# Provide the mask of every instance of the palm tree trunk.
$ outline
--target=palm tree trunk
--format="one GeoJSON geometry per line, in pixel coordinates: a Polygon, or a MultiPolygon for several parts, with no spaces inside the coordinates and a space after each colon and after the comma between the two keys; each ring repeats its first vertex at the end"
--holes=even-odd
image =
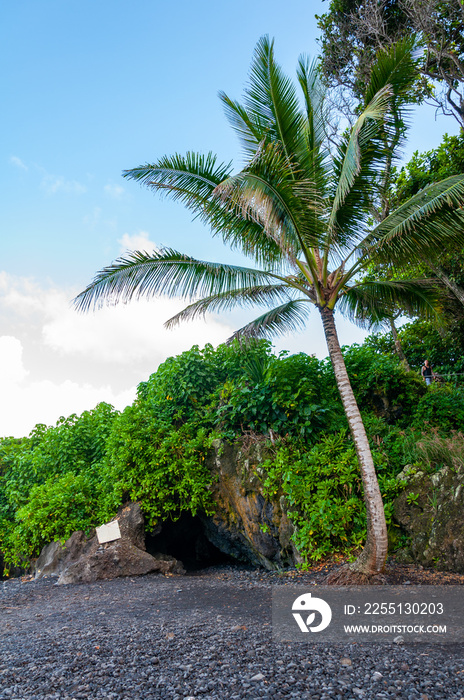
{"type": "MultiPolygon", "coordinates": [[[[357,560],[349,566],[350,570],[368,577],[382,572],[385,564],[388,550],[387,530],[384,509],[372,455],[366,433],[355,397],[352,389],[339,343],[334,318],[333,311],[327,308],[320,308],[326,340],[335,375],[337,385],[355,446],[361,472],[367,516],[367,537],[365,546],[357,560]]],[[[331,582],[338,583],[344,581],[335,580],[331,582]]]]}
{"type": "Polygon", "coordinates": [[[396,352],[400,359],[406,370],[410,371],[410,367],[407,360],[402,347],[398,334],[393,318],[389,318],[391,330],[396,352]]]}

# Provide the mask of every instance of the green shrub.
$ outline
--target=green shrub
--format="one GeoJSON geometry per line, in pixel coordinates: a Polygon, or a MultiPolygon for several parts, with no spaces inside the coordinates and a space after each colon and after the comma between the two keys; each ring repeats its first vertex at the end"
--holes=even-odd
{"type": "Polygon", "coordinates": [[[204,460],[214,436],[206,436],[205,431],[189,422],[174,429],[170,423],[160,421],[158,417],[143,404],[139,403],[125,409],[116,422],[108,443],[105,476],[109,494],[105,502],[105,508],[108,513],[126,500],[138,501],[147,519],[147,523],[150,528],[160,519],[170,517],[175,520],[186,509],[195,515],[200,509],[207,511],[211,502],[210,491],[211,475],[204,460]]]}
{"type": "Polygon", "coordinates": [[[264,379],[265,367],[276,358],[271,353],[271,345],[269,341],[261,340],[241,344],[237,341],[230,344],[224,344],[215,349],[209,344],[200,350],[197,345],[175,357],[168,358],[146,382],[142,382],[138,388],[138,400],[157,411],[159,419],[185,421],[198,414],[203,415],[205,406],[209,404],[213,395],[227,382],[240,380],[245,376],[253,376],[260,368],[264,379]]]}
{"type": "Polygon", "coordinates": [[[389,356],[383,355],[366,346],[360,346],[355,344],[349,347],[344,347],[343,351],[349,377],[358,403],[364,411],[372,411],[379,415],[384,415],[389,423],[408,424],[419,400],[426,392],[425,382],[415,373],[406,371],[396,356],[389,356]]]}
{"type": "Polygon", "coordinates": [[[35,426],[29,437],[18,440],[7,438],[0,440],[0,485],[4,500],[14,511],[27,501],[30,490],[34,485],[41,484],[51,477],[62,475],[71,472],[77,474],[102,462],[106,448],[106,443],[116,411],[109,405],[101,402],[94,410],[83,412],[80,416],[72,415],[67,418],[60,418],[54,427],[47,427],[41,424],[35,426]]]}
{"type": "Polygon", "coordinates": [[[414,418],[414,425],[424,428],[424,424],[437,427],[444,432],[448,432],[452,430],[464,430],[464,390],[459,388],[454,388],[432,384],[428,389],[426,394],[420,400],[417,407],[414,418]]]}
{"type": "Polygon", "coordinates": [[[212,403],[211,424],[230,438],[240,434],[244,431],[251,431],[262,434],[272,433],[282,436],[289,435],[313,444],[317,436],[323,429],[327,429],[337,414],[337,404],[331,398],[331,391],[327,391],[327,378],[324,372],[322,363],[313,357],[301,353],[296,355],[269,358],[265,371],[261,375],[252,377],[248,374],[237,380],[228,382],[223,385],[212,403]]]}
{"type": "MultiPolygon", "coordinates": [[[[337,552],[361,546],[366,537],[366,520],[360,471],[354,445],[345,431],[332,435],[325,435],[311,450],[303,450],[288,444],[281,445],[277,450],[275,458],[268,460],[262,465],[267,474],[264,485],[267,496],[274,497],[281,493],[285,498],[289,516],[296,528],[293,538],[294,543],[306,562],[337,552]]],[[[390,532],[395,527],[392,521],[394,499],[401,489],[401,484],[392,476],[385,454],[374,448],[373,453],[384,503],[387,522],[390,532]]]]}
{"type": "Polygon", "coordinates": [[[102,522],[100,513],[103,491],[99,475],[91,472],[78,474],[68,473],[58,478],[52,477],[43,484],[35,486],[31,489],[27,503],[17,510],[15,518],[17,524],[13,543],[15,547],[7,552],[7,559],[16,563],[20,554],[26,557],[37,556],[44,545],[50,542],[60,540],[64,542],[76,530],[88,531],[92,527],[102,522]]]}
{"type": "Polygon", "coordinates": [[[79,529],[98,523],[97,511],[100,506],[104,490],[101,484],[104,459],[107,441],[116,412],[107,404],[101,403],[92,411],[86,411],[80,416],[73,415],[67,418],[60,418],[56,425],[48,428],[44,425],[37,425],[28,438],[17,440],[6,438],[0,441],[0,549],[7,564],[17,562],[24,556],[34,556],[38,553],[37,549],[55,538],[66,539],[75,528],[79,529]],[[82,502],[89,496],[89,514],[82,502]],[[90,512],[95,513],[89,521],[90,512]]]}
{"type": "Polygon", "coordinates": [[[287,445],[281,446],[278,450],[275,458],[264,463],[263,467],[268,475],[264,485],[268,496],[276,496],[281,490],[288,508],[288,514],[296,528],[293,538],[297,548],[306,559],[318,559],[334,551],[360,542],[365,536],[365,521],[360,474],[354,447],[346,438],[344,431],[334,436],[326,436],[308,452],[287,445]]]}
{"type": "Polygon", "coordinates": [[[196,346],[178,356],[168,358],[149,379],[138,386],[138,401],[149,407],[156,412],[159,418],[168,421],[185,421],[202,407],[219,381],[217,369],[212,360],[214,353],[212,346],[208,345],[202,351],[196,346]]]}

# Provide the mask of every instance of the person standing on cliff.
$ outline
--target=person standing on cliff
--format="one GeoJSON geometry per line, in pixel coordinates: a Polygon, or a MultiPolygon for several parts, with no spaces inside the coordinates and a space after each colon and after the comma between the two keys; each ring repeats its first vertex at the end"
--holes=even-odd
{"type": "Polygon", "coordinates": [[[421,369],[421,374],[425,381],[428,387],[431,383],[434,376],[432,368],[429,362],[430,361],[426,359],[421,369]]]}

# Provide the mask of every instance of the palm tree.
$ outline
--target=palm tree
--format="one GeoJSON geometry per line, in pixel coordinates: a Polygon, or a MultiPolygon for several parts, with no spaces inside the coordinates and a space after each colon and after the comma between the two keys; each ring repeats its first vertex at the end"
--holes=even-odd
{"type": "Polygon", "coordinates": [[[383,570],[387,553],[387,533],[383,505],[369,444],[343,359],[334,320],[335,307],[360,322],[388,316],[396,305],[403,305],[412,313],[431,307],[433,295],[424,282],[414,280],[388,281],[363,281],[360,275],[369,263],[387,263],[402,267],[425,253],[432,259],[447,241],[464,242],[463,218],[458,210],[464,202],[464,176],[456,176],[426,188],[375,225],[369,212],[381,186],[383,165],[388,157],[385,135],[394,126],[396,102],[408,91],[415,74],[410,45],[407,41],[380,55],[354,128],[342,136],[334,154],[330,152],[325,133],[327,117],[324,99],[315,64],[300,58],[297,75],[303,98],[300,104],[296,87],[274,60],[273,42],[264,36],[257,45],[243,104],[221,94],[227,117],[241,140],[247,165],[234,176],[231,166],[219,163],[213,154],[175,155],[125,172],[125,176],[181,201],[233,248],[238,248],[255,263],[251,267],[201,261],[167,248],[152,253],[134,252],[105,267],[75,300],[77,308],[84,311],[107,302],[161,294],[183,297],[192,303],[166,323],[168,327],[211,311],[223,311],[235,306],[265,305],[265,312],[236,332],[233,337],[263,337],[292,331],[305,325],[310,308],[315,306],[320,313],[336,380],[358,456],[367,512],[367,542],[358,559],[337,580],[365,580],[383,570]]]}

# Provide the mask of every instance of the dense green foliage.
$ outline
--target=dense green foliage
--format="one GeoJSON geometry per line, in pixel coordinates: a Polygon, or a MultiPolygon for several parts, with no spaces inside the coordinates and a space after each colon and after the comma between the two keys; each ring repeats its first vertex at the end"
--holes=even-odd
{"type": "MultiPolygon", "coordinates": [[[[397,332],[405,354],[412,369],[419,370],[425,359],[429,360],[435,372],[447,380],[456,384],[463,384],[464,374],[464,336],[448,328],[439,328],[433,323],[418,319],[401,327],[397,332]]],[[[372,334],[366,341],[365,345],[382,354],[387,355],[393,352],[394,348],[392,333],[372,334]]]]}
{"type": "MultiPolygon", "coordinates": [[[[422,153],[416,152],[406,165],[394,173],[391,196],[392,204],[396,206],[400,205],[416,194],[423,188],[442,179],[464,172],[464,131],[458,135],[452,136],[445,135],[441,143],[437,148],[422,153]]],[[[459,345],[458,355],[462,357],[464,344],[464,262],[462,246],[444,246],[435,261],[429,260],[426,255],[420,264],[415,266],[417,275],[437,279],[437,284],[443,291],[442,311],[440,315],[441,335],[453,335],[453,345],[459,345]]],[[[433,346],[438,348],[441,342],[433,346]]]]}
{"type": "Polygon", "coordinates": [[[66,419],[61,418],[54,427],[48,428],[44,425],[37,425],[29,437],[18,440],[7,438],[0,440],[0,548],[3,552],[7,563],[17,563],[24,557],[36,554],[43,544],[58,538],[66,539],[75,529],[87,529],[106,516],[102,509],[102,497],[105,492],[105,484],[102,476],[106,445],[115,415],[111,406],[102,403],[92,411],[86,411],[80,416],[73,415],[66,419]]]}
{"type": "MultiPolygon", "coordinates": [[[[267,494],[272,495],[280,492],[285,496],[289,509],[289,514],[297,528],[294,537],[295,544],[306,560],[317,559],[333,552],[361,546],[366,536],[366,522],[362,488],[355,448],[345,429],[337,433],[325,435],[319,443],[308,451],[301,447],[284,444],[278,449],[275,458],[266,462],[264,466],[268,475],[265,484],[267,494]]],[[[385,450],[381,449],[379,435],[374,434],[378,442],[372,441],[372,447],[381,490],[385,505],[387,523],[392,531],[391,540],[395,538],[392,521],[392,507],[393,499],[401,489],[401,483],[395,479],[395,463],[386,456],[385,450]]],[[[388,430],[382,420],[367,416],[366,423],[371,429],[380,427],[382,431],[388,430]]]]}
{"type": "Polygon", "coordinates": [[[323,437],[322,441],[309,450],[285,444],[279,447],[274,458],[269,460],[263,465],[267,472],[268,476],[265,482],[266,491],[271,497],[281,491],[285,496],[289,509],[290,516],[297,527],[295,543],[300,551],[310,558],[319,558],[337,548],[342,549],[348,541],[352,544],[361,544],[365,534],[365,514],[362,505],[362,486],[353,443],[346,439],[346,431],[323,437]]]}
{"type": "Polygon", "coordinates": [[[394,180],[394,196],[393,200],[396,205],[401,204],[417,193],[421,189],[427,185],[457,174],[464,172],[464,132],[451,136],[445,134],[441,143],[437,148],[421,153],[416,151],[411,158],[396,174],[394,180]]]}
{"type": "Polygon", "coordinates": [[[403,426],[408,424],[415,411],[418,402],[425,392],[424,382],[417,374],[406,372],[394,354],[379,354],[374,357],[368,346],[361,347],[355,345],[345,348],[344,356],[348,371],[358,403],[364,411],[371,411],[383,414],[391,422],[396,422],[403,426]]]}
{"type": "MultiPolygon", "coordinates": [[[[365,536],[363,494],[355,450],[337,392],[331,363],[303,354],[274,356],[268,341],[191,349],[163,363],[148,380],[139,385],[137,400],[120,414],[105,403],[80,415],[60,419],[55,427],[37,426],[26,439],[0,439],[0,547],[7,568],[39,553],[42,546],[53,539],[65,540],[75,529],[87,530],[111,518],[126,500],[139,500],[150,527],[163,518],[177,519],[182,512],[211,512],[215,509],[210,496],[211,475],[206,462],[212,440],[218,437],[232,441],[250,433],[269,438],[269,457],[265,463],[264,489],[270,496],[284,495],[292,521],[296,524],[295,543],[305,559],[316,559],[331,552],[359,546],[365,536]]],[[[425,459],[421,447],[428,436],[435,435],[434,445],[447,439],[450,430],[464,430],[464,393],[447,385],[426,389],[417,372],[406,372],[388,347],[388,339],[373,336],[363,345],[344,348],[344,356],[368,431],[393,541],[397,532],[391,520],[392,499],[400,487],[395,477],[405,466],[425,459]]]]}

